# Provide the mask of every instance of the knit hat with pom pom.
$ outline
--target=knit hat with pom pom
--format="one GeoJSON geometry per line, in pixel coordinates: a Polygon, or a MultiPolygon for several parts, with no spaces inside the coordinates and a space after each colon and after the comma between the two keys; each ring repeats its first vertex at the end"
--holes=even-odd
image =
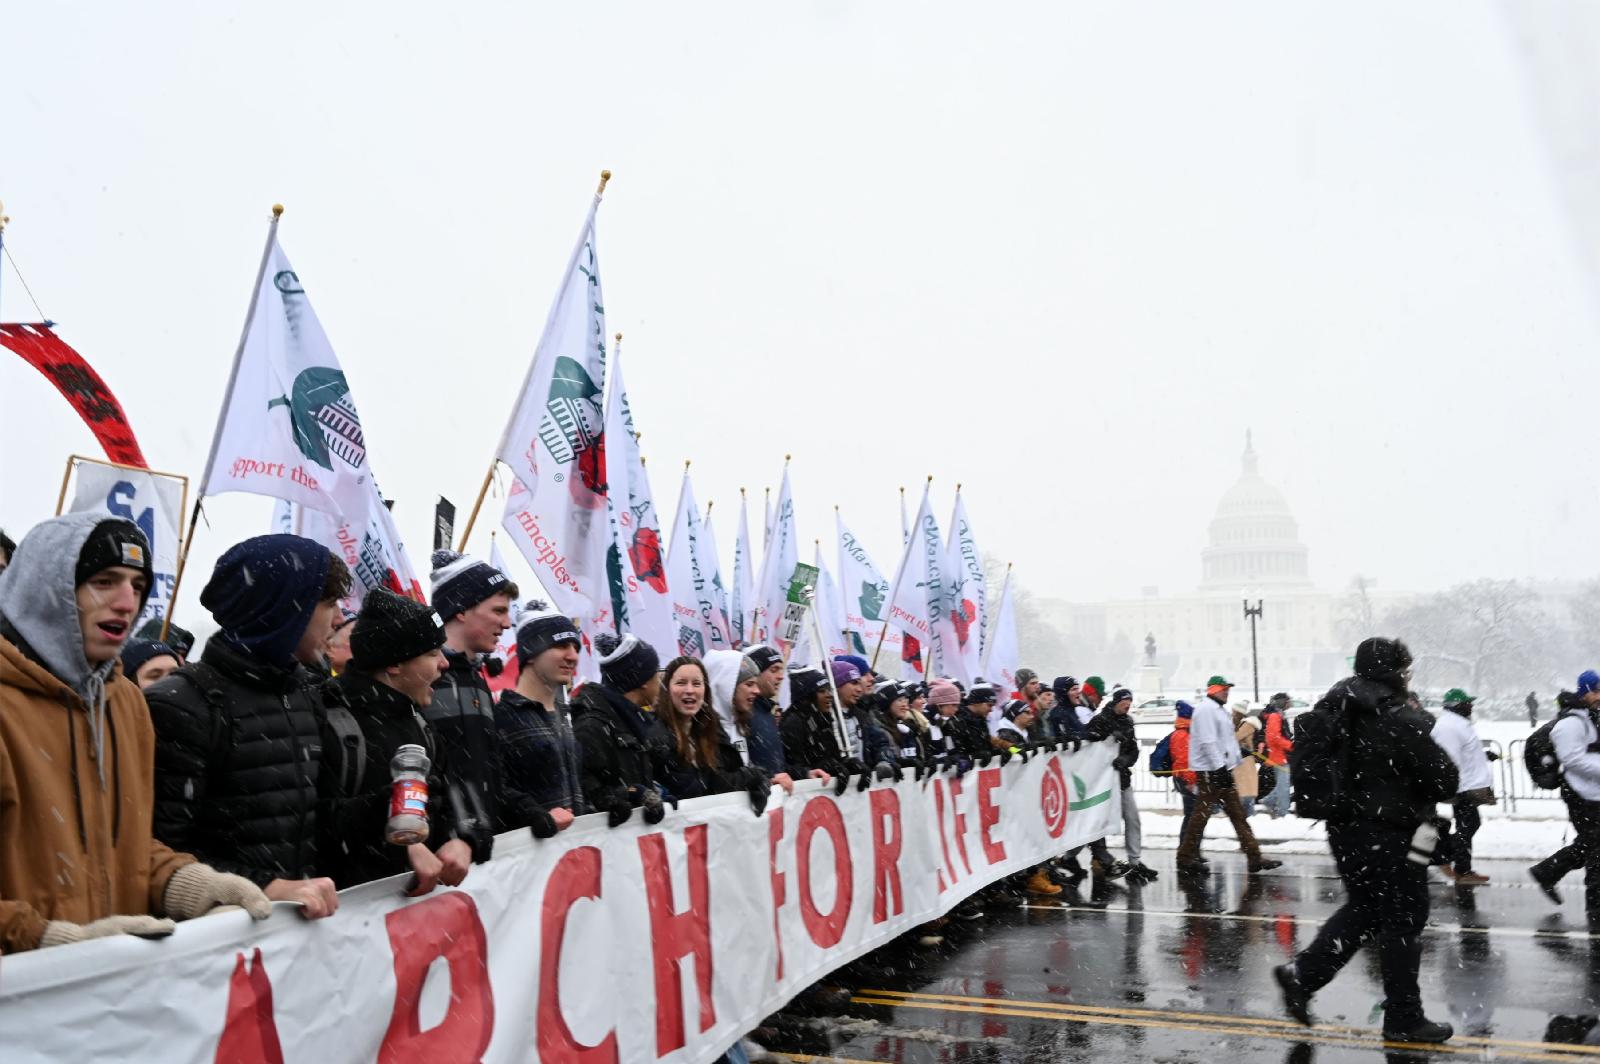
{"type": "Polygon", "coordinates": [[[599,661],[602,680],[605,685],[624,693],[644,687],[660,668],[659,655],[651,646],[630,633],[620,638],[608,632],[595,637],[595,647],[600,656],[599,661]]]}
{"type": "Polygon", "coordinates": [[[448,621],[495,595],[506,594],[515,599],[520,592],[506,575],[488,564],[452,551],[440,549],[433,552],[430,578],[431,604],[440,617],[448,621]]]}

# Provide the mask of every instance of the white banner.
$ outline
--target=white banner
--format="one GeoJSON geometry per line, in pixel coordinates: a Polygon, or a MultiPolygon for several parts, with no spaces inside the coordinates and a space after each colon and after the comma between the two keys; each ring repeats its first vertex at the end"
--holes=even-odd
{"type": "Polygon", "coordinates": [[[939,915],[984,885],[1119,829],[1111,748],[1097,743],[1076,754],[1052,754],[950,777],[848,790],[840,797],[808,780],[787,797],[777,791],[764,816],[755,818],[743,793],[692,800],[655,827],[634,819],[608,830],[603,813],[581,818],[554,839],[536,841],[525,831],[500,837],[493,862],[474,868],[462,888],[404,900],[399,877],[344,892],[336,916],[309,924],[285,906],[259,925],[238,911],[185,923],[166,941],[112,937],[0,959],[0,1040],[6,1064],[140,1060],[249,1062],[664,1061],[676,1064],[707,1062],[822,975],[939,915]]]}
{"type": "Polygon", "coordinates": [[[1020,653],[1015,618],[1014,592],[1011,588],[1011,575],[1009,565],[1000,594],[996,623],[987,643],[985,660],[983,666],[985,678],[1000,685],[1000,699],[1004,699],[1017,690],[1016,673],[1020,666],[1020,653]]]}
{"type": "Polygon", "coordinates": [[[135,628],[146,621],[164,617],[170,605],[180,544],[185,488],[183,479],[171,475],[110,465],[92,459],[78,458],[74,496],[68,512],[91,512],[128,520],[139,527],[150,543],[154,576],[148,602],[135,628]]]}

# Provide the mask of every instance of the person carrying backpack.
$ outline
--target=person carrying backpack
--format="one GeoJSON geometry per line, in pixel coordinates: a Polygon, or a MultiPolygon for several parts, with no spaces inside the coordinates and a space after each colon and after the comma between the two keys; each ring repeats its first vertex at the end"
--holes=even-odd
{"type": "Polygon", "coordinates": [[[1490,877],[1472,870],[1472,840],[1482,822],[1477,807],[1494,803],[1489,757],[1471,721],[1474,699],[1461,689],[1453,688],[1444,696],[1444,709],[1433,726],[1432,737],[1457,767],[1459,778],[1459,789],[1453,800],[1453,812],[1456,829],[1452,836],[1450,849],[1454,866],[1442,865],[1440,871],[1460,886],[1486,885],[1490,877]]]}
{"type": "Polygon", "coordinates": [[[1421,936],[1430,908],[1426,873],[1439,836],[1433,822],[1435,804],[1455,797],[1459,778],[1455,765],[1430,736],[1432,721],[1405,701],[1413,656],[1400,640],[1375,637],[1362,641],[1355,654],[1355,675],[1337,683],[1297,725],[1292,775],[1297,813],[1326,820],[1329,843],[1347,894],[1346,903],[1328,919],[1310,946],[1275,972],[1288,1014],[1310,1027],[1310,997],[1332,980],[1364,943],[1377,943],[1385,994],[1383,1036],[1386,1041],[1441,1043],[1454,1035],[1451,1025],[1429,1021],[1423,1011],[1418,978],[1422,951],[1421,936]]]}
{"type": "Polygon", "coordinates": [[[1558,716],[1532,735],[1527,744],[1528,766],[1536,784],[1546,787],[1555,782],[1567,807],[1576,838],[1572,843],[1528,869],[1532,878],[1556,905],[1562,900],[1555,888],[1560,879],[1579,866],[1585,868],[1586,910],[1592,930],[1600,925],[1600,672],[1590,669],[1579,676],[1575,692],[1562,692],[1557,698],[1558,716]],[[1547,737],[1557,778],[1545,778],[1539,771],[1541,732],[1547,737]]]}

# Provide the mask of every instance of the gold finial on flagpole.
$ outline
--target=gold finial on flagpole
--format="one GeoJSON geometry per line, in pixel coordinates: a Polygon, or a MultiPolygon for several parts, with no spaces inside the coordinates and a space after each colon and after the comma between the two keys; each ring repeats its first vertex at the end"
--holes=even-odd
{"type": "Polygon", "coordinates": [[[742,487],[739,489],[742,499],[745,495],[745,488],[742,487]]]}
{"type": "Polygon", "coordinates": [[[957,483],[956,493],[959,494],[961,490],[962,486],[961,482],[957,483]]]}
{"type": "Polygon", "coordinates": [[[616,342],[620,343],[623,338],[623,335],[620,331],[615,334],[614,338],[616,342]]]}
{"type": "Polygon", "coordinates": [[[709,518],[712,508],[714,504],[714,500],[708,500],[705,507],[704,514],[704,518],[709,518]]]}
{"type": "Polygon", "coordinates": [[[3,232],[6,225],[9,221],[9,216],[4,214],[3,201],[0,201],[0,232],[3,232]]]}
{"type": "Polygon", "coordinates": [[[785,454],[785,463],[788,464],[792,458],[792,454],[785,454]]]}
{"type": "Polygon", "coordinates": [[[932,475],[927,476],[927,484],[931,484],[932,480],[934,479],[932,475]]]}
{"type": "Polygon", "coordinates": [[[686,474],[689,469],[691,464],[691,460],[685,460],[684,465],[684,470],[686,474]]]}
{"type": "Polygon", "coordinates": [[[596,194],[601,195],[603,194],[609,181],[612,176],[612,172],[608,169],[603,169],[600,174],[600,179],[596,194]]]}
{"type": "Polygon", "coordinates": [[[285,209],[282,203],[276,203],[272,205],[271,211],[274,220],[280,219],[285,209]]]}

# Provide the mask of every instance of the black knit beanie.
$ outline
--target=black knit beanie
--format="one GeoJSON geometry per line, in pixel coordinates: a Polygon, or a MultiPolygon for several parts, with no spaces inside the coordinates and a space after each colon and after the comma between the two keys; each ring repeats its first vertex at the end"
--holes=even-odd
{"type": "Polygon", "coordinates": [[[432,569],[430,576],[432,606],[442,619],[450,619],[474,607],[494,595],[505,593],[515,596],[516,588],[505,574],[485,563],[448,550],[436,550],[431,557],[432,569]]]}
{"type": "Polygon", "coordinates": [[[378,586],[367,592],[350,637],[351,663],[357,670],[372,672],[416,658],[443,646],[446,640],[444,625],[433,608],[378,586]]]}
{"type": "Polygon", "coordinates": [[[603,684],[625,693],[645,686],[660,669],[659,655],[651,646],[630,633],[620,638],[609,632],[596,636],[595,647],[599,654],[599,665],[603,684]]]}
{"type": "Polygon", "coordinates": [[[115,518],[103,521],[96,525],[81,549],[75,570],[75,585],[81,585],[97,573],[110,567],[123,566],[141,570],[149,582],[153,577],[153,563],[148,542],[142,531],[130,521],[115,518]]]}
{"type": "Polygon", "coordinates": [[[544,602],[534,601],[528,604],[516,630],[516,643],[519,666],[524,666],[550,648],[565,643],[580,647],[582,643],[581,636],[571,618],[549,608],[544,602]]]}
{"type": "Polygon", "coordinates": [[[813,701],[818,693],[826,684],[826,678],[822,672],[814,667],[806,666],[790,670],[789,681],[792,704],[809,703],[813,701]]]}
{"type": "Polygon", "coordinates": [[[1381,637],[1371,637],[1359,644],[1355,656],[1355,671],[1357,676],[1377,682],[1394,683],[1399,681],[1405,670],[1411,666],[1413,658],[1408,648],[1400,640],[1381,637]]]}
{"type": "Polygon", "coordinates": [[[775,648],[767,644],[756,644],[744,649],[744,656],[755,663],[758,672],[763,672],[774,665],[782,663],[783,659],[782,654],[775,648]]]}

